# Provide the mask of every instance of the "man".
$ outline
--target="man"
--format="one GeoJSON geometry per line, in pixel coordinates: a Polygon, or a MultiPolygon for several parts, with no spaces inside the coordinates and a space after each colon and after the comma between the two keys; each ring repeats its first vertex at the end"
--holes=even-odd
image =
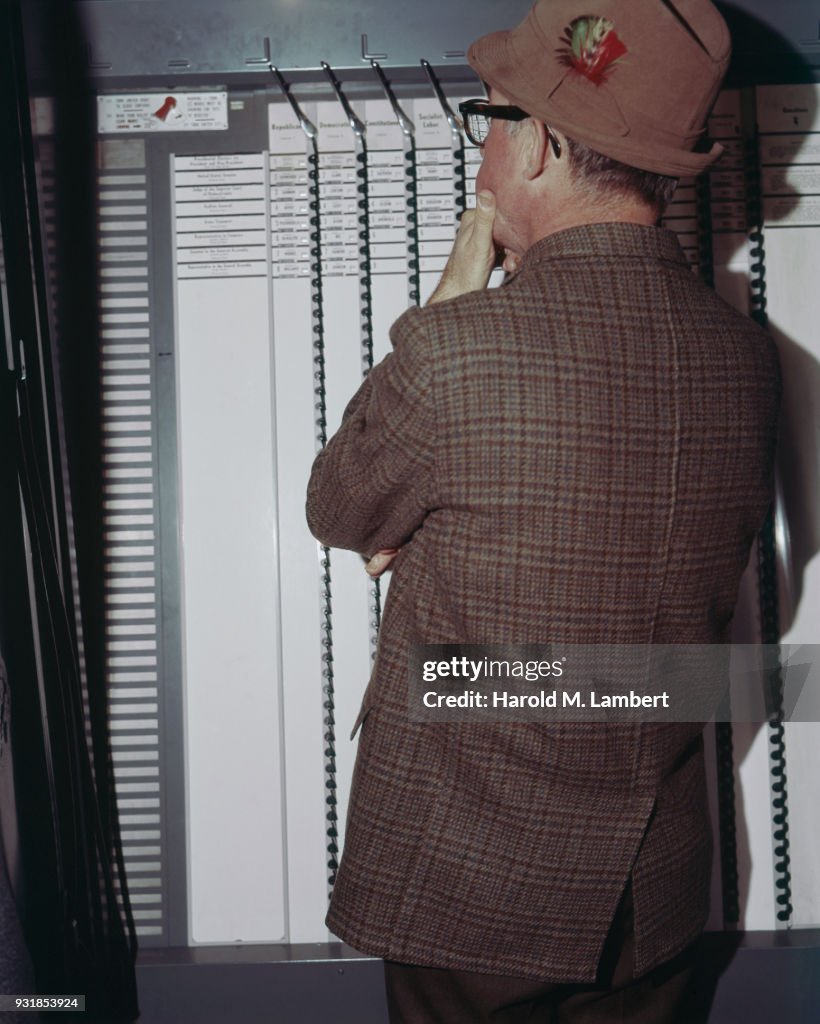
{"type": "Polygon", "coordinates": [[[331,930],[363,951],[385,958],[393,1021],[675,1021],[693,946],[707,915],[711,852],[700,728],[685,724],[415,723],[408,714],[408,649],[414,643],[708,644],[726,642],[741,573],[770,500],[778,382],[777,358],[767,335],[720,300],[692,274],[673,235],[655,226],[677,178],[704,170],[721,152],[699,148],[705,121],[728,63],[729,41],[724,23],[708,0],[539,0],[520,27],[478,39],[467,58],[490,89],[489,106],[465,104],[466,129],[483,148],[476,211],[465,215],[443,278],[426,309],[405,312],[390,332],[394,348],[353,397],[339,431],[316,460],[308,492],[308,523],[323,543],[361,551],[372,575],[394,566],[376,663],[365,697],[344,854],[328,917],[331,930]],[[511,276],[499,290],[484,288],[499,251],[511,276]]]}

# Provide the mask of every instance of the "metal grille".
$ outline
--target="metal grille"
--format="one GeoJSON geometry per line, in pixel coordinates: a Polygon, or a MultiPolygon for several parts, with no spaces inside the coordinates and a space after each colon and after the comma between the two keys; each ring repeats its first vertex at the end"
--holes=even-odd
{"type": "Polygon", "coordinates": [[[150,340],[150,308],[148,266],[147,188],[145,174],[106,172],[99,176],[99,308],[101,351],[103,423],[106,667],[113,766],[126,870],[138,937],[161,942],[165,934],[162,885],[163,841],[159,743],[160,731],[160,697],[158,683],[158,641],[156,475],[152,409],[155,402],[150,340]]]}

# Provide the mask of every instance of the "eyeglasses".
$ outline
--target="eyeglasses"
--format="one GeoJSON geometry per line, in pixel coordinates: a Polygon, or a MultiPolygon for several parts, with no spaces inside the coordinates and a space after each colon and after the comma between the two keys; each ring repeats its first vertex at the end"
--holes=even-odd
{"type": "MultiPolygon", "coordinates": [[[[510,121],[522,121],[532,116],[525,111],[513,105],[493,105],[483,99],[470,99],[459,104],[459,111],[466,136],[471,143],[479,147],[483,146],[490,129],[490,123],[493,118],[510,121]]],[[[556,159],[560,158],[562,150],[561,144],[549,126],[545,125],[546,131],[556,159]]]]}

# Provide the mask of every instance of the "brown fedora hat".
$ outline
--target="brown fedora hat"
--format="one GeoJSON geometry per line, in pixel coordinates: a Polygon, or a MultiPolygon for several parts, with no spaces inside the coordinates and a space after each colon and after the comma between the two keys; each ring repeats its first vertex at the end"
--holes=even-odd
{"type": "Polygon", "coordinates": [[[717,143],[707,152],[695,152],[729,62],[731,42],[725,22],[710,0],[538,0],[522,23],[512,30],[491,33],[476,40],[468,49],[467,60],[482,79],[523,110],[603,154],[628,165],[675,177],[697,174],[718,159],[723,149],[717,143]]]}

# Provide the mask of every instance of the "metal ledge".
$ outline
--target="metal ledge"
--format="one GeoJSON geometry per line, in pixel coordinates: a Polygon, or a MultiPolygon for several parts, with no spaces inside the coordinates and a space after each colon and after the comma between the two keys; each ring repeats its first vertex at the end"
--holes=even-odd
{"type": "MultiPolygon", "coordinates": [[[[309,1024],[388,1024],[381,960],[366,957],[340,942],[323,944],[210,946],[145,950],[139,955],[137,974],[142,1015],[139,1024],[173,1024],[191,1021],[203,1024],[309,1024]]],[[[690,1006],[680,1024],[771,1024],[802,1024],[820,1018],[820,929],[737,933],[706,933],[703,941],[696,984],[690,1006]]]]}

